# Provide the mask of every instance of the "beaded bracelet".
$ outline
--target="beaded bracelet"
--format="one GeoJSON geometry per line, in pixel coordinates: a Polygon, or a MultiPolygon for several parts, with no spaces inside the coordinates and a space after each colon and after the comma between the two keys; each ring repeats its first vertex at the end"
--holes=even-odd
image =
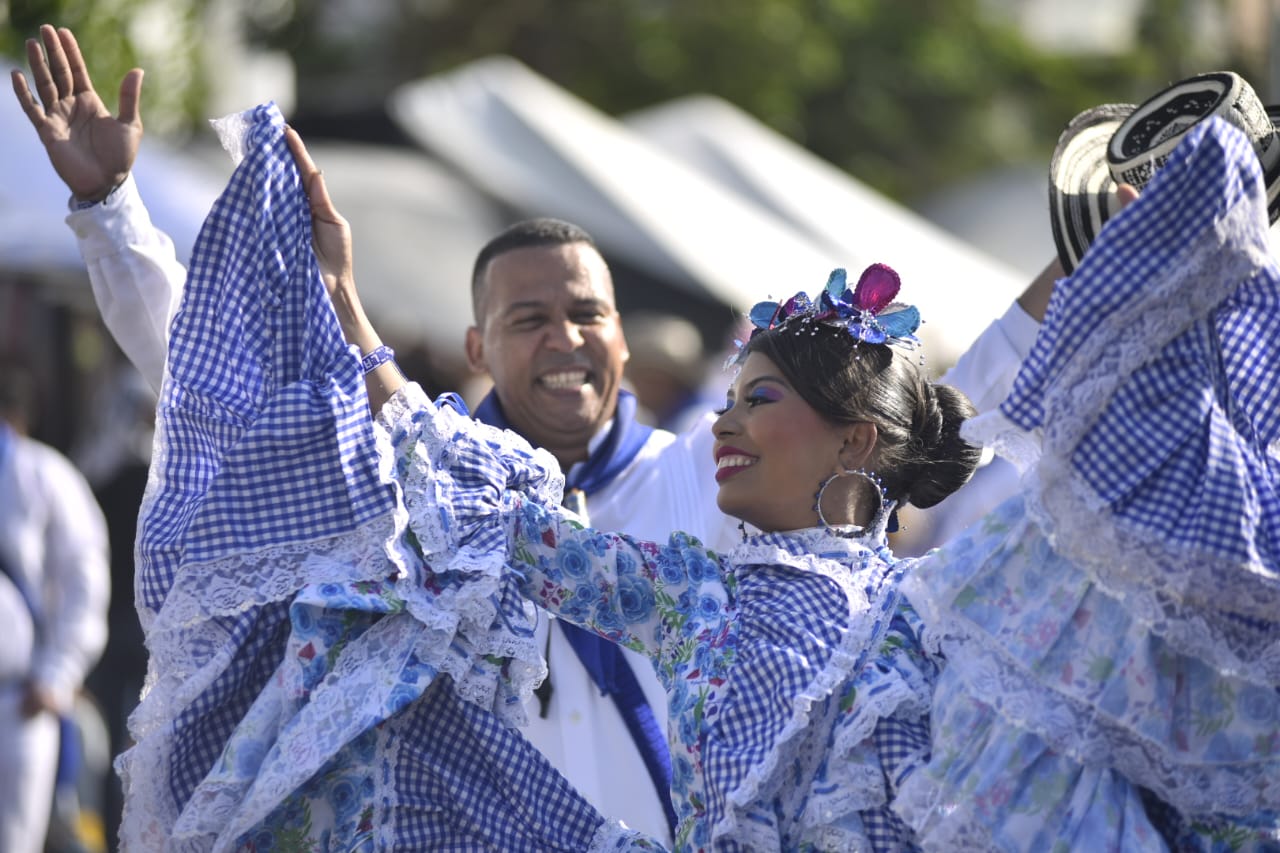
{"type": "Polygon", "coordinates": [[[367,375],[383,364],[394,360],[395,356],[394,350],[390,347],[386,345],[380,345],[366,355],[361,358],[361,366],[363,373],[367,375]]]}
{"type": "Polygon", "coordinates": [[[71,208],[76,212],[92,208],[105,203],[123,186],[124,180],[113,186],[101,199],[95,200],[80,199],[73,195],[70,201],[71,208]]]}

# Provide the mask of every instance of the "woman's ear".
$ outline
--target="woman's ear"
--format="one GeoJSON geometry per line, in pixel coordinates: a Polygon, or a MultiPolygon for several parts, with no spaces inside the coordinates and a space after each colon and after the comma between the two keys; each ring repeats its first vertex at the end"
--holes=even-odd
{"type": "Polygon", "coordinates": [[[876,426],[872,423],[863,421],[850,424],[845,427],[845,439],[839,454],[839,462],[845,471],[865,468],[873,454],[877,443],[878,433],[876,426]]]}

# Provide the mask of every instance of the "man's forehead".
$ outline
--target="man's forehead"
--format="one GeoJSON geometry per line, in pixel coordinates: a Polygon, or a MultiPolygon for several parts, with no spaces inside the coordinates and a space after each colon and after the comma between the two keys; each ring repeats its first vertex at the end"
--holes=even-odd
{"type": "Polygon", "coordinates": [[[486,288],[492,305],[506,305],[517,302],[553,303],[566,302],[589,302],[613,305],[613,289],[607,266],[594,248],[586,244],[562,244],[551,246],[528,247],[512,250],[494,258],[487,271],[486,288]]]}

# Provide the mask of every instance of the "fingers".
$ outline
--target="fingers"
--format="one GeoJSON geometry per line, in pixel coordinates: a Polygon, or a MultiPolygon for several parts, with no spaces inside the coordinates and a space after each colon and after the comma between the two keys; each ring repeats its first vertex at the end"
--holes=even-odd
{"type": "Polygon", "coordinates": [[[57,34],[66,62],[71,85],[70,93],[75,94],[94,90],[77,41],[72,31],[66,28],[59,28],[57,34]]]}
{"type": "Polygon", "coordinates": [[[138,67],[129,71],[122,80],[119,97],[119,121],[128,124],[141,124],[139,109],[141,90],[144,74],[143,70],[138,67]]]}
{"type": "Polygon", "coordinates": [[[47,58],[47,64],[56,93],[59,98],[67,97],[73,93],[73,79],[71,69],[58,31],[50,25],[41,25],[40,34],[47,58]]]}
{"type": "Polygon", "coordinates": [[[1121,209],[1125,208],[1139,197],[1139,191],[1133,186],[1126,183],[1122,183],[1117,186],[1116,192],[1121,209]]]}
{"type": "Polygon", "coordinates": [[[37,124],[44,119],[44,111],[36,101],[29,88],[23,73],[15,69],[11,73],[11,81],[20,106],[33,124],[37,124]]]}
{"type": "Polygon", "coordinates": [[[337,212],[329,196],[322,172],[314,163],[301,138],[293,128],[285,126],[285,138],[300,173],[304,190],[308,197],[313,211],[323,211],[328,219],[337,218],[337,212]]]}
{"type": "Polygon", "coordinates": [[[35,91],[42,103],[47,106],[57,101],[57,91],[40,40],[32,38],[27,40],[25,44],[29,68],[30,68],[35,91]]]}

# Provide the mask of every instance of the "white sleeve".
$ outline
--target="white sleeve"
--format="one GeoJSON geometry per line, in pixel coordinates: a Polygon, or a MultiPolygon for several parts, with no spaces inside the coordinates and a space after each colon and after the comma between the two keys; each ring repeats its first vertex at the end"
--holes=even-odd
{"type": "Polygon", "coordinates": [[[1008,395],[1023,361],[1029,354],[1040,325],[1015,302],[1004,314],[990,324],[950,370],[940,379],[938,383],[954,386],[967,396],[979,412],[991,411],[1000,405],[1008,395]]]}
{"type": "Polygon", "coordinates": [[[85,479],[68,460],[50,451],[42,466],[47,477],[48,525],[43,580],[44,630],[32,664],[32,678],[53,691],[65,708],[70,706],[71,697],[101,655],[107,636],[106,617],[110,592],[109,548],[104,517],[85,479]]]}
{"type": "Polygon", "coordinates": [[[187,271],[177,259],[172,240],[153,225],[131,175],[106,201],[69,214],[66,221],[77,237],[80,251],[86,264],[94,297],[108,330],[127,357],[157,392],[161,384],[167,351],[167,338],[170,321],[178,306],[187,271]]]}

